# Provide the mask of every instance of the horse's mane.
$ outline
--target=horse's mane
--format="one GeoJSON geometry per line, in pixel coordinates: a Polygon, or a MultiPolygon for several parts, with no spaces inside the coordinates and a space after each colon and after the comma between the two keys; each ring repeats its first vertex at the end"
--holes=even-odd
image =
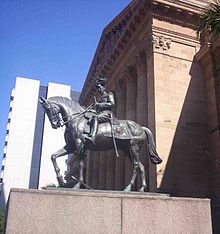
{"type": "Polygon", "coordinates": [[[58,104],[63,104],[71,108],[75,111],[77,112],[81,112],[81,111],[85,110],[84,107],[83,107],[76,101],[65,97],[59,96],[53,96],[55,97],[51,97],[47,99],[50,102],[54,102],[58,104]]]}

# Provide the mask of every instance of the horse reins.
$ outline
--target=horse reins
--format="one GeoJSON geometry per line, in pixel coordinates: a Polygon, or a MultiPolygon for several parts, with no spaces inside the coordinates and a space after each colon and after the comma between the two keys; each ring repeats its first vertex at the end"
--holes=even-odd
{"type": "Polygon", "coordinates": [[[93,105],[93,102],[91,105],[87,107],[84,111],[71,114],[72,115],[67,115],[63,117],[60,118],[59,113],[54,113],[55,112],[53,106],[52,109],[54,115],[55,115],[58,120],[59,123],[62,128],[66,123],[67,123],[76,119],[88,111],[93,105]],[[75,116],[76,114],[77,116],[71,119],[64,121],[64,118],[71,117],[71,116],[75,116]],[[63,121],[63,123],[60,122],[63,121]]]}

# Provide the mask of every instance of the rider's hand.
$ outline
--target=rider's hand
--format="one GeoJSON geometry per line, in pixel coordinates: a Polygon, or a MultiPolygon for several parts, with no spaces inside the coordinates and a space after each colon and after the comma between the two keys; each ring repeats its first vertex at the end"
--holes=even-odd
{"type": "Polygon", "coordinates": [[[94,104],[95,108],[97,103],[98,103],[95,96],[94,97],[94,104]]]}
{"type": "Polygon", "coordinates": [[[95,108],[96,110],[99,109],[100,106],[98,102],[95,103],[95,108]]]}

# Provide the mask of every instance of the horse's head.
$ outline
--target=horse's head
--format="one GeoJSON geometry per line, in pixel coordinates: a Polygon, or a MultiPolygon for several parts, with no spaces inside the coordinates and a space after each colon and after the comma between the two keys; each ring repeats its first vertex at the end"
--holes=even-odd
{"type": "Polygon", "coordinates": [[[44,109],[46,113],[51,124],[52,128],[56,129],[61,126],[61,124],[60,109],[59,105],[54,102],[51,102],[47,100],[42,97],[41,96],[39,101],[44,109]]]}

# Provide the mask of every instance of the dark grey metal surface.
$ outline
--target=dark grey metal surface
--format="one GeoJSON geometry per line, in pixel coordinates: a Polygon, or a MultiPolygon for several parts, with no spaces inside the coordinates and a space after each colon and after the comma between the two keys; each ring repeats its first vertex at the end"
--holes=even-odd
{"type": "Polygon", "coordinates": [[[157,154],[152,133],[148,128],[141,126],[135,122],[130,120],[123,120],[111,119],[112,116],[111,111],[115,103],[111,92],[109,93],[105,92],[102,81],[99,80],[96,84],[101,93],[101,97],[105,95],[104,101],[95,102],[95,104],[90,106],[86,109],[80,105],[77,101],[71,100],[67,98],[58,96],[49,98],[49,99],[40,98],[40,102],[48,117],[52,127],[56,129],[63,126],[66,128],[64,134],[66,145],[58,151],[54,153],[51,157],[60,187],[64,187],[65,183],[56,161],[57,158],[71,153],[76,154],[79,162],[79,179],[73,188],[79,188],[84,185],[83,171],[85,155],[87,150],[98,151],[113,149],[115,149],[117,156],[117,148],[122,149],[133,164],[133,174],[129,183],[124,191],[131,191],[136,179],[138,173],[140,173],[142,185],[139,191],[144,192],[147,186],[145,175],[145,169],[139,158],[140,149],[145,141],[147,141],[148,154],[150,157],[150,161],[154,164],[158,164],[162,162],[161,158],[157,154]],[[99,118],[99,114],[102,118],[104,116],[103,112],[108,112],[108,116],[104,119],[99,118]],[[95,118],[96,119],[92,126],[91,121],[95,118]],[[91,141],[87,138],[94,137],[91,141]]]}

